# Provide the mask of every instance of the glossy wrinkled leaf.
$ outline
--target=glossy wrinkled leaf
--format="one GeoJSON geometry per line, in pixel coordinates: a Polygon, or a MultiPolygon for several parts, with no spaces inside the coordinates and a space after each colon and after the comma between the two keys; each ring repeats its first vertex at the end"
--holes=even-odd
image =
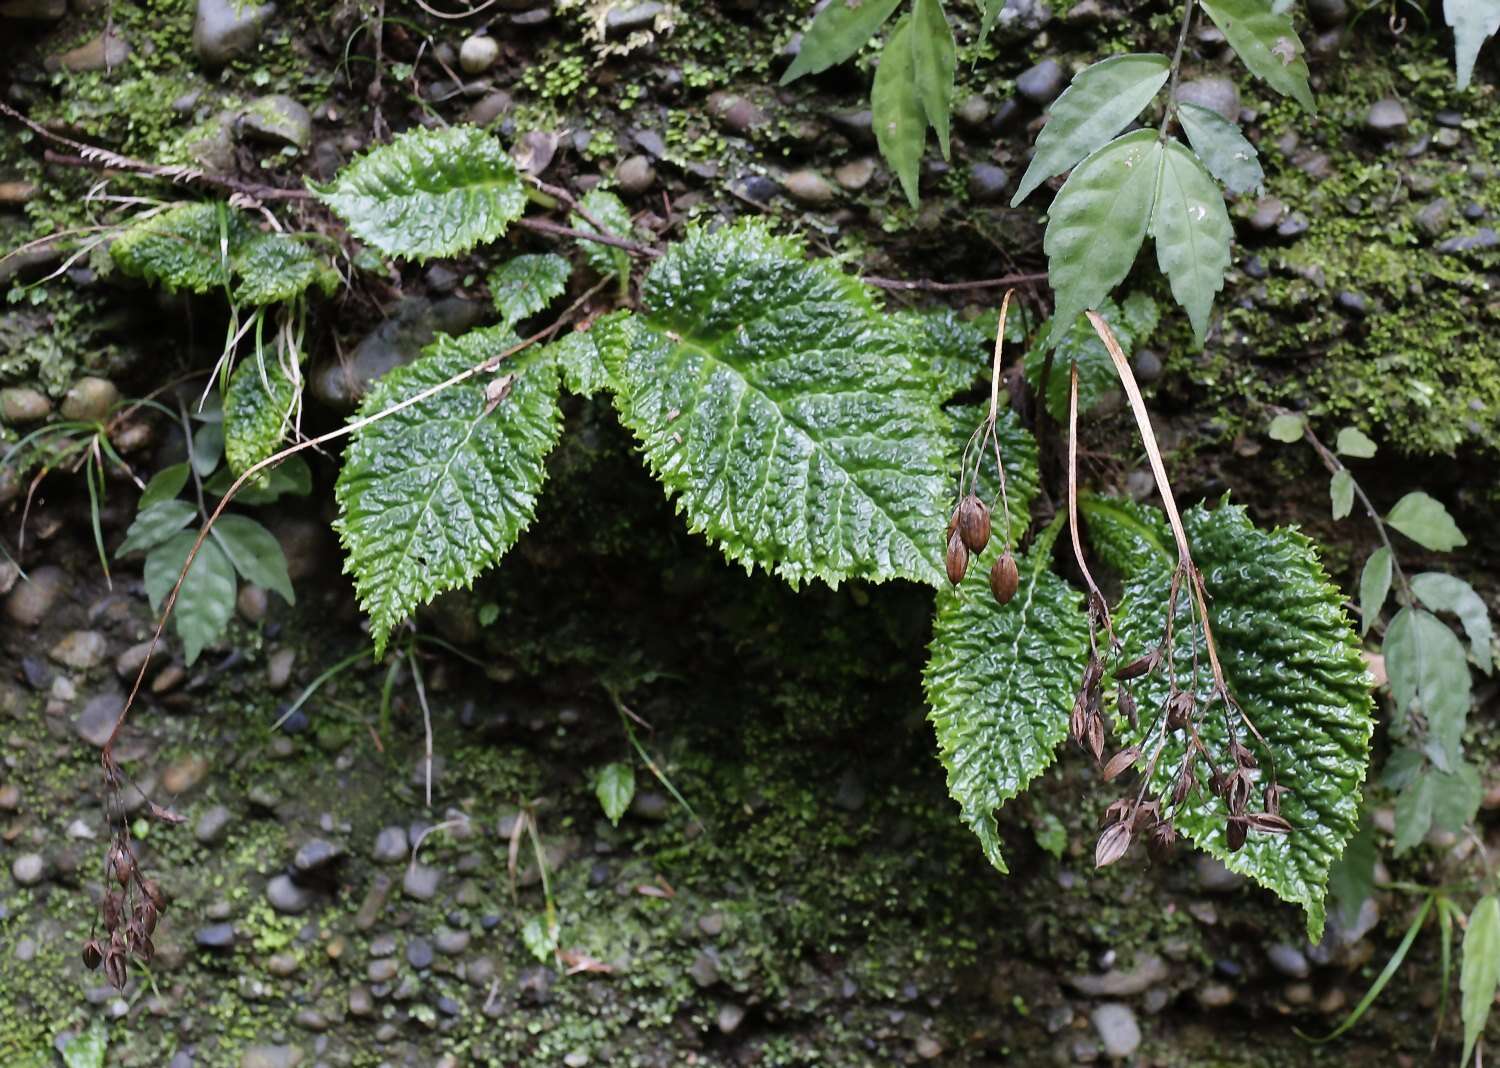
{"type": "Polygon", "coordinates": [[[872,125],[880,152],[895,172],[912,207],[919,204],[919,169],[926,138],[927,118],[915,84],[915,71],[911,40],[913,31],[910,17],[903,17],[889,36],[874,78],[871,94],[872,125]]]}
{"type": "Polygon", "coordinates": [[[1080,498],[1080,512],[1089,547],[1103,564],[1121,575],[1129,575],[1158,566],[1160,560],[1175,557],[1173,540],[1160,510],[1124,497],[1113,497],[1085,493],[1080,498]]]}
{"type": "Polygon", "coordinates": [[[1150,225],[1160,269],[1169,281],[1174,298],[1188,313],[1198,345],[1204,344],[1214,299],[1222,287],[1229,267],[1232,226],[1219,189],[1195,155],[1172,137],[1164,145],[1161,175],[1150,225]]]}
{"type": "Polygon", "coordinates": [[[289,576],[287,563],[279,542],[263,525],[245,516],[229,513],[221,516],[211,529],[211,537],[222,548],[237,572],[248,582],[280,594],[289,604],[295,604],[295,597],[289,576]]]}
{"type": "MultiPolygon", "coordinates": [[[[369,614],[377,655],[383,654],[389,634],[414,609],[444,591],[469,586],[482,571],[497,562],[531,521],[546,472],[544,462],[560,433],[557,372],[550,360],[520,357],[500,363],[497,376],[481,375],[443,390],[355,433],[335,487],[340,514],[335,524],[347,554],[345,570],[353,575],[361,607],[369,614]],[[491,396],[490,386],[512,374],[508,396],[491,396]]],[[[357,416],[368,416],[419,393],[513,346],[515,337],[507,328],[476,329],[458,338],[442,336],[416,361],[382,376],[364,400],[357,416]]]]}
{"type": "Polygon", "coordinates": [[[1354,499],[1354,484],[1352,476],[1348,470],[1340,469],[1330,479],[1330,494],[1333,519],[1338,520],[1345,518],[1351,513],[1354,499]]]}
{"type": "Polygon", "coordinates": [[[187,501],[169,498],[141,508],[128,530],[124,540],[116,551],[116,557],[122,557],[134,552],[149,550],[169,539],[197,516],[197,509],[187,501]]]}
{"type": "Polygon", "coordinates": [[[263,305],[290,300],[316,284],[328,295],[337,286],[338,276],[308,248],[307,244],[293,236],[280,233],[265,233],[251,229],[233,250],[232,263],[236,278],[231,292],[234,300],[246,305],[263,305]]]}
{"type": "MultiPolygon", "coordinates": [[[[1008,501],[1012,543],[1018,546],[1030,525],[1030,507],[1040,490],[1039,455],[1035,437],[1021,425],[1019,417],[1008,409],[1002,409],[996,424],[996,436],[1006,477],[1006,497],[1008,501]]],[[[964,448],[969,442],[970,436],[987,414],[988,405],[976,405],[948,408],[951,421],[949,471],[956,475],[964,448]]],[[[1000,506],[999,481],[995,468],[994,450],[992,445],[985,453],[973,491],[991,508],[994,539],[1003,539],[1003,533],[999,522],[1000,506]]],[[[966,493],[972,483],[965,481],[964,488],[966,493]]]]}
{"type": "Polygon", "coordinates": [[[1377,448],[1376,443],[1356,427],[1344,427],[1339,431],[1336,442],[1336,451],[1341,455],[1359,459],[1371,458],[1376,454],[1377,448]]]}
{"type": "Polygon", "coordinates": [[[942,533],[946,523],[948,422],[938,405],[938,390],[905,325],[876,304],[870,291],[827,260],[807,261],[799,241],[775,236],[761,223],[752,221],[710,232],[695,228],[656,262],[645,282],[642,303],[649,313],[615,321],[619,335],[599,342],[622,421],[640,441],[648,465],[696,531],[703,533],[746,568],[759,564],[791,581],[906,578],[935,585],[941,583],[942,533]]]}
{"type": "Polygon", "coordinates": [[[156,504],[174,499],[185,488],[189,475],[189,466],[185,462],[164,467],[149,480],[140,498],[137,506],[139,511],[143,512],[156,504]]]}
{"type": "Polygon", "coordinates": [[[819,73],[854,56],[899,5],[900,0],[832,0],[815,18],[804,34],[799,52],[780,80],[783,86],[806,74],[819,73]]]}
{"type": "Polygon", "coordinates": [[[1361,634],[1366,634],[1377,620],[1390,588],[1393,571],[1393,557],[1390,548],[1382,547],[1372,552],[1362,570],[1359,585],[1361,620],[1361,634]]]}
{"type": "Polygon", "coordinates": [[[634,770],[631,765],[623,763],[611,763],[603,768],[598,774],[595,785],[595,793],[606,816],[616,827],[620,819],[628,809],[634,796],[636,787],[634,770]]]}
{"type": "Polygon", "coordinates": [[[501,318],[502,325],[511,326],[541,311],[565,291],[572,267],[567,260],[555,254],[533,254],[513,257],[489,275],[489,284],[494,305],[501,318]]]}
{"type": "Polygon", "coordinates": [[[1424,492],[1416,491],[1404,495],[1392,509],[1386,518],[1388,524],[1426,548],[1436,551],[1448,551],[1467,544],[1467,540],[1451,517],[1444,505],[1424,492]]]}
{"type": "MultiPolygon", "coordinates": [[[[581,209],[599,223],[604,233],[610,236],[629,239],[632,232],[631,212],[617,195],[606,190],[595,188],[587,193],[579,202],[581,209]]],[[[626,250],[592,241],[580,240],[577,245],[589,266],[601,276],[627,275],[630,267],[629,254],[626,250]]],[[[601,231],[581,213],[575,213],[570,218],[571,226],[585,233],[597,233],[601,231]]]]}
{"type": "Polygon", "coordinates": [[[994,543],[970,569],[961,587],[940,591],[924,686],[950,794],[960,806],[962,820],[976,834],[987,858],[1000,871],[1007,872],[994,812],[1052,763],[1056,748],[1066,736],[1069,714],[1086,657],[1088,630],[1081,594],[1046,568],[1048,553],[1018,558],[1023,582],[1015,597],[1002,608],[991,595],[987,582],[989,566],[1002,549],[994,543]]]}
{"type": "MultiPolygon", "coordinates": [[[[177,598],[172,617],[174,627],[183,644],[185,659],[189,667],[195,662],[203,647],[215,641],[223,634],[234,611],[237,586],[233,567],[221,548],[211,538],[204,541],[191,566],[177,598]]],[[[197,531],[181,532],[152,550],[145,559],[144,582],[153,613],[159,613],[179,576],[197,537],[197,531]]]]}
{"type": "Polygon", "coordinates": [[[910,328],[934,376],[940,384],[941,398],[945,400],[980,384],[982,378],[987,385],[993,351],[995,323],[982,318],[973,321],[965,320],[957,310],[944,307],[926,311],[902,313],[899,318],[910,328]]]}
{"type": "Polygon", "coordinates": [[[910,32],[913,72],[917,94],[928,122],[936,131],[941,152],[946,160],[950,154],[950,114],[957,60],[956,49],[952,31],[940,0],[914,0],[910,32]]]}
{"type": "Polygon", "coordinates": [[[157,214],[131,225],[110,245],[110,254],[115,263],[129,274],[171,290],[204,293],[227,286],[230,278],[230,258],[233,247],[244,235],[244,222],[238,213],[221,204],[206,202],[177,203],[157,214]]]}
{"type": "Polygon", "coordinates": [[[254,358],[242,359],[231,378],[224,400],[224,454],[230,469],[236,476],[277,451],[291,426],[300,386],[290,379],[278,361],[268,356],[264,361],[254,358]]]}
{"type": "Polygon", "coordinates": [[[1500,29],[1500,0],[1444,0],[1443,8],[1445,20],[1454,33],[1457,88],[1461,91],[1468,88],[1480,49],[1486,40],[1500,29]]]}
{"type": "Polygon", "coordinates": [[[1074,169],[1053,201],[1043,241],[1049,264],[1049,279],[1056,294],[1054,319],[1070,324],[1087,309],[1097,308],[1130,270],[1150,225],[1162,155],[1155,130],[1145,129],[1123,135],[1089,156],[1074,169]]]}
{"type": "Polygon", "coordinates": [[[341,170],[329,184],[312,186],[316,196],[342,219],[354,235],[389,256],[419,260],[458,254],[501,236],[524,209],[527,195],[513,162],[499,142],[483,130],[472,126],[454,126],[437,129],[416,127],[397,136],[391,143],[375,148],[341,170]]]}
{"type": "Polygon", "coordinates": [[[1328,888],[1339,922],[1347,929],[1355,925],[1364,904],[1375,892],[1375,869],[1378,859],[1373,822],[1367,816],[1361,821],[1358,831],[1349,841],[1343,853],[1330,869],[1328,888]]]}
{"type": "Polygon", "coordinates": [[[1268,0],[1203,0],[1202,7],[1223,33],[1236,54],[1255,77],[1264,81],[1279,93],[1293,98],[1310,111],[1314,110],[1313,98],[1308,84],[1309,72],[1303,56],[1304,50],[1289,14],[1274,12],[1268,0]]]}
{"type": "Polygon", "coordinates": [[[602,389],[614,390],[614,385],[599,346],[612,343],[623,343],[626,332],[621,325],[622,321],[629,318],[630,312],[622,310],[600,318],[586,331],[575,331],[565,334],[547,346],[546,351],[559,367],[564,385],[569,391],[582,396],[591,396],[602,389]]]}
{"type": "Polygon", "coordinates": [[[1237,125],[1227,121],[1215,111],[1190,102],[1179,102],[1177,114],[1193,150],[1211,174],[1233,193],[1242,195],[1260,187],[1264,180],[1264,173],[1255,148],[1244,136],[1237,125]]]}
{"type": "Polygon", "coordinates": [[[1445,573],[1426,572],[1413,576],[1411,580],[1412,589],[1419,601],[1434,612],[1450,612],[1459,618],[1470,641],[1472,654],[1479,667],[1488,674],[1492,669],[1492,649],[1493,632],[1486,604],[1466,581],[1445,573]]]}
{"type": "Polygon", "coordinates": [[[108,1033],[104,1023],[96,1018],[87,1030],[61,1040],[58,1045],[66,1068],[104,1068],[108,1044],[108,1033]]]}
{"type": "Polygon", "coordinates": [[[1161,54],[1125,54],[1097,62],[1077,74],[1067,88],[1049,108],[1049,118],[1037,136],[1034,155],[1010,204],[1017,207],[1032,191],[1048,179],[1069,169],[1115,136],[1141,113],[1165,84],[1170,72],[1170,60],[1161,54]]]}
{"type": "Polygon", "coordinates": [[[1427,740],[1423,750],[1441,770],[1451,771],[1459,765],[1463,733],[1471,702],[1471,677],[1461,644],[1448,626],[1428,611],[1407,606],[1398,611],[1386,631],[1383,647],[1386,669],[1395,705],[1396,727],[1403,730],[1412,712],[1418,712],[1427,725],[1427,740]]]}
{"type": "MultiPolygon", "coordinates": [[[[1279,785],[1287,788],[1280,812],[1294,827],[1289,835],[1252,833],[1238,852],[1228,851],[1223,801],[1201,789],[1192,792],[1174,819],[1178,830],[1231,868],[1305,909],[1309,940],[1321,938],[1328,873],[1358,826],[1360,796],[1373,724],[1370,679],[1338,590],[1329,583],[1310,540],[1293,529],[1257,529],[1240,507],[1225,504],[1211,511],[1196,506],[1183,514],[1187,535],[1206,585],[1214,636],[1230,689],[1271,749],[1261,753],[1262,768],[1273,760],[1279,785]]],[[[1175,554],[1164,550],[1127,577],[1115,623],[1126,663],[1156,647],[1162,638],[1175,554]]],[[[1176,666],[1179,683],[1192,684],[1194,647],[1200,663],[1205,656],[1201,636],[1192,625],[1187,590],[1182,590],[1177,608],[1176,666]]],[[[1180,731],[1172,733],[1150,786],[1157,798],[1168,794],[1183,748],[1180,731]]],[[[1157,672],[1136,683],[1140,708],[1160,708],[1169,694],[1166,672],[1157,672]]],[[[1217,706],[1197,726],[1211,753],[1223,754],[1227,746],[1224,718],[1217,706]]],[[[1152,723],[1143,715],[1139,730],[1117,718],[1121,743],[1142,744],[1152,723]]],[[[1197,695],[1200,708],[1210,703],[1212,682],[1207,671],[1199,671],[1197,695]]],[[[1091,533],[1111,517],[1092,508],[1088,512],[1091,533]]],[[[1157,541],[1167,533],[1156,512],[1157,541]]]]}
{"type": "Polygon", "coordinates": [[[1284,443],[1293,443],[1299,441],[1303,436],[1306,424],[1306,417],[1296,414],[1281,414],[1274,417],[1268,428],[1268,434],[1273,440],[1284,443]]]}
{"type": "MultiPolygon", "coordinates": [[[[1046,403],[1049,414],[1061,424],[1067,420],[1070,384],[1069,367],[1076,362],[1079,370],[1079,407],[1081,414],[1090,411],[1112,391],[1119,390],[1119,380],[1108,351],[1087,319],[1079,316],[1061,337],[1054,341],[1053,334],[1058,320],[1054,317],[1043,324],[1032,347],[1025,355],[1024,370],[1028,383],[1036,390],[1042,390],[1042,376],[1050,354],[1051,369],[1046,382],[1046,403]]],[[[1159,318],[1156,302],[1144,294],[1135,292],[1119,304],[1109,299],[1103,300],[1096,309],[1110,326],[1128,359],[1138,344],[1143,343],[1155,329],[1159,318]]]]}
{"type": "Polygon", "coordinates": [[[1464,1053],[1460,1063],[1468,1064],[1478,1039],[1483,1033],[1500,981],[1500,900],[1493,893],[1481,899],[1471,913],[1463,942],[1460,986],[1462,997],[1461,1013],[1464,1027],[1464,1053]]]}

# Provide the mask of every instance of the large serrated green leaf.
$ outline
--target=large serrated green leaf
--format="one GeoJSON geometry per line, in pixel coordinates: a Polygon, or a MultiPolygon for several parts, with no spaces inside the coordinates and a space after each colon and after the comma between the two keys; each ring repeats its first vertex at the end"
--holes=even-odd
{"type": "Polygon", "coordinates": [[[1500,0],[1444,0],[1443,8],[1445,20],[1454,32],[1457,87],[1461,91],[1468,88],[1480,50],[1485,41],[1500,29],[1500,0]]]}
{"type": "Polygon", "coordinates": [[[555,254],[535,254],[515,256],[489,275],[489,284],[493,302],[503,325],[512,326],[542,310],[565,291],[572,267],[567,260],[555,254]]]}
{"type": "Polygon", "coordinates": [[[226,287],[230,278],[232,250],[245,237],[245,225],[240,215],[223,204],[184,202],[132,225],[110,245],[110,253],[115,263],[129,274],[170,289],[201,293],[226,287]]]}
{"type": "Polygon", "coordinates": [[[1047,569],[1047,549],[1017,559],[1023,582],[1009,605],[999,606],[988,588],[988,570],[1002,548],[995,544],[972,565],[961,587],[940,591],[924,686],[950,794],[959,803],[963,820],[978,837],[987,859],[1000,871],[1007,872],[994,812],[1051,764],[1056,749],[1067,734],[1068,718],[1089,641],[1081,594],[1047,569]]]}
{"type": "Polygon", "coordinates": [[[901,0],[834,0],[819,12],[803,36],[800,50],[780,80],[783,86],[806,74],[819,73],[853,56],[889,17],[901,0]]]}
{"type": "MultiPolygon", "coordinates": [[[[1178,830],[1235,871],[1248,876],[1306,912],[1308,937],[1316,943],[1323,930],[1325,893],[1330,868],[1356,830],[1373,720],[1369,677],[1339,591],[1329,583],[1309,539],[1293,529],[1256,529],[1242,508],[1225,504],[1210,512],[1198,506],[1183,514],[1187,535],[1206,584],[1214,636],[1231,692],[1269,744],[1270,752],[1244,737],[1259,754],[1262,770],[1274,765],[1279,785],[1288,788],[1280,809],[1295,829],[1288,836],[1251,833],[1243,849],[1230,853],[1225,842],[1226,814],[1221,800],[1197,788],[1174,817],[1178,830]]],[[[1157,646],[1162,638],[1175,557],[1156,554],[1128,577],[1114,624],[1127,662],[1157,646]]],[[[1192,627],[1186,588],[1177,605],[1176,675],[1185,688],[1192,685],[1194,646],[1201,665],[1205,655],[1201,638],[1192,627]]],[[[1169,693],[1164,671],[1137,682],[1136,694],[1142,713],[1140,730],[1116,722],[1124,740],[1140,744],[1169,693]]],[[[1181,732],[1173,732],[1153,779],[1152,792],[1160,798],[1168,793],[1183,750],[1181,732]]],[[[1227,744],[1223,715],[1216,706],[1198,722],[1202,739],[1221,764],[1227,744]]],[[[1199,670],[1199,707],[1207,707],[1212,692],[1209,672],[1199,670]]],[[[1090,511],[1091,537],[1106,514],[1090,511]]]]}
{"type": "Polygon", "coordinates": [[[232,292],[233,299],[247,305],[263,305],[290,300],[317,283],[325,294],[332,293],[339,277],[301,241],[291,235],[251,230],[233,249],[233,267],[236,277],[232,292]]]}
{"type": "MultiPolygon", "coordinates": [[[[1052,337],[1058,320],[1048,319],[1024,359],[1024,374],[1033,389],[1041,391],[1043,372],[1051,355],[1051,369],[1046,382],[1046,403],[1049,414],[1061,424],[1067,420],[1070,386],[1069,365],[1076,363],[1079,370],[1079,412],[1087,412],[1119,385],[1119,378],[1107,349],[1087,319],[1079,316],[1060,338],[1052,337]]],[[[1137,344],[1145,340],[1155,329],[1159,316],[1156,301],[1142,293],[1133,293],[1118,305],[1111,299],[1102,300],[1096,309],[1111,328],[1128,359],[1137,344]]]]}
{"type": "Polygon", "coordinates": [[[1309,72],[1303,56],[1304,50],[1289,14],[1275,11],[1268,0],[1202,0],[1202,7],[1223,33],[1237,55],[1254,76],[1264,81],[1281,94],[1292,97],[1311,112],[1315,108],[1308,82],[1309,72]]]}
{"type": "Polygon", "coordinates": [[[1159,268],[1169,280],[1173,296],[1189,315],[1197,344],[1201,347],[1206,337],[1214,297],[1222,288],[1230,263],[1231,224],[1220,190],[1194,154],[1174,139],[1168,139],[1163,151],[1161,175],[1152,216],[1151,233],[1155,242],[1159,268]]]}
{"type": "Polygon", "coordinates": [[[647,462],[696,530],[719,544],[730,559],[770,569],[791,581],[904,578],[939,584],[947,486],[944,470],[949,422],[938,407],[938,389],[903,322],[877,307],[869,290],[828,261],[806,261],[800,242],[776,236],[754,220],[711,233],[697,228],[656,262],[646,281],[642,299],[650,313],[617,321],[622,335],[598,346],[615,387],[620,418],[641,442],[647,462]]]}
{"type": "Polygon", "coordinates": [[[628,344],[629,329],[625,324],[631,317],[629,311],[619,310],[597,320],[588,331],[573,331],[548,345],[546,350],[555,361],[561,373],[563,383],[569,391],[582,396],[590,396],[603,389],[614,390],[614,382],[603,355],[608,347],[628,344]]]}
{"type": "Polygon", "coordinates": [[[915,0],[910,31],[914,80],[917,94],[928,122],[936,131],[941,152],[946,160],[950,153],[950,114],[957,60],[956,47],[952,31],[940,0],[915,0]]]}
{"type": "Polygon", "coordinates": [[[299,389],[276,359],[242,359],[231,378],[224,400],[225,459],[236,476],[273,454],[284,439],[298,395],[299,389]]]}
{"type": "Polygon", "coordinates": [[[1118,134],[1121,129],[1134,120],[1165,84],[1170,72],[1170,60],[1163,54],[1125,54],[1100,61],[1081,71],[1048,110],[1051,114],[1036,139],[1036,151],[1010,204],[1017,207],[1031,192],[1049,178],[1066,171],[1118,134]]]}
{"type": "Polygon", "coordinates": [[[895,172],[912,207],[919,204],[919,167],[925,143],[927,119],[915,82],[915,71],[911,40],[912,23],[909,16],[900,20],[888,39],[873,81],[871,100],[873,130],[881,153],[895,172]]]}
{"type": "Polygon", "coordinates": [[[1125,498],[1086,493],[1079,498],[1079,507],[1089,546],[1100,561],[1120,575],[1130,575],[1156,568],[1176,558],[1173,537],[1164,515],[1159,509],[1125,498]]]}
{"type": "Polygon", "coordinates": [[[438,129],[413,128],[356,160],[323,186],[313,185],[315,195],[341,217],[356,236],[387,255],[418,260],[461,253],[481,243],[497,239],[523,211],[527,200],[519,173],[499,142],[479,127],[457,126],[438,129]]]}
{"type": "Polygon", "coordinates": [[[1043,242],[1049,264],[1049,280],[1056,294],[1054,317],[1058,322],[1070,324],[1087,309],[1097,307],[1131,269],[1150,224],[1163,153],[1155,130],[1143,129],[1121,136],[1090,155],[1075,168],[1053,201],[1043,242]]]}
{"type": "MultiPolygon", "coordinates": [[[[237,586],[234,569],[222,549],[211,539],[206,539],[200,548],[180,589],[173,611],[173,624],[183,644],[187,665],[193,664],[205,646],[215,641],[223,634],[234,611],[237,586]]],[[[179,576],[198,535],[198,531],[182,531],[150,552],[144,563],[144,582],[153,613],[159,613],[179,576]]]]}
{"type": "MultiPolygon", "coordinates": [[[[1019,545],[1030,525],[1030,507],[1040,490],[1039,451],[1034,436],[1022,426],[1018,416],[1007,408],[1001,411],[996,423],[996,437],[1005,474],[1012,545],[1019,545]]],[[[952,424],[949,470],[956,472],[966,447],[977,449],[979,442],[971,436],[987,416],[988,405],[951,406],[948,411],[952,424]]],[[[968,493],[971,487],[991,509],[994,538],[1004,538],[999,522],[1000,497],[999,481],[994,462],[995,451],[992,445],[983,451],[977,483],[967,479],[963,482],[963,492],[968,493]]],[[[954,491],[956,500],[958,488],[955,480],[954,491]]],[[[969,472],[973,471],[971,454],[969,472]]]]}
{"type": "MultiPolygon", "coordinates": [[[[497,562],[530,523],[545,476],[544,461],[560,433],[557,371],[552,361],[533,357],[500,364],[498,379],[473,379],[443,390],[355,433],[335,487],[341,514],[335,524],[348,554],[345,570],[354,575],[361,607],[370,615],[377,655],[382,654],[390,633],[412,610],[444,591],[468,586],[483,570],[497,562]],[[486,393],[507,375],[514,376],[503,399],[486,393]]],[[[487,328],[454,338],[442,336],[416,361],[382,376],[363,402],[357,417],[366,417],[412,397],[513,346],[515,337],[507,328],[487,328]]]]}
{"type": "Polygon", "coordinates": [[[1245,139],[1238,126],[1226,120],[1216,112],[1195,103],[1179,102],[1177,114],[1192,147],[1209,172],[1235,194],[1245,194],[1260,187],[1265,179],[1255,146],[1245,139]]]}
{"type": "Polygon", "coordinates": [[[927,311],[901,313],[900,318],[909,326],[934,375],[940,384],[941,398],[945,400],[976,385],[981,375],[988,376],[993,349],[993,336],[976,321],[965,320],[956,309],[944,307],[927,311]]]}

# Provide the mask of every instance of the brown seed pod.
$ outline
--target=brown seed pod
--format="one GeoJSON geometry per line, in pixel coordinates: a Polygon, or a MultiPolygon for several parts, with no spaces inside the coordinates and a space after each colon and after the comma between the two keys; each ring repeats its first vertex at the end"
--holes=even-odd
{"type": "Polygon", "coordinates": [[[995,560],[990,571],[989,580],[991,591],[996,601],[1003,606],[1012,600],[1017,590],[1019,582],[1018,568],[1011,553],[1007,551],[995,560]]]}
{"type": "Polygon", "coordinates": [[[989,509],[982,500],[971,493],[961,501],[957,511],[959,533],[970,552],[979,553],[987,546],[991,535],[991,518],[989,509]]]}
{"type": "Polygon", "coordinates": [[[1115,672],[1116,680],[1127,681],[1146,675],[1155,670],[1162,660],[1162,651],[1158,648],[1152,650],[1133,661],[1119,668],[1115,672]]]}
{"type": "Polygon", "coordinates": [[[120,890],[110,890],[105,893],[101,905],[101,912],[104,925],[107,930],[112,933],[119,927],[121,921],[124,902],[124,897],[120,890]]]}
{"type": "Polygon", "coordinates": [[[134,859],[127,848],[116,842],[109,850],[107,862],[108,870],[122,886],[127,886],[135,869],[134,859]]]}
{"type": "Polygon", "coordinates": [[[107,981],[117,990],[122,990],[126,984],[128,973],[127,961],[125,953],[113,947],[105,954],[103,966],[107,981]]]}
{"type": "Polygon", "coordinates": [[[1149,855],[1158,863],[1165,862],[1170,856],[1176,843],[1177,837],[1174,827],[1170,820],[1164,820],[1154,826],[1147,840],[1147,847],[1149,855]]]}
{"type": "Polygon", "coordinates": [[[1175,806],[1183,803],[1196,785],[1195,771],[1191,762],[1185,761],[1175,782],[1171,797],[1171,803],[1175,806]]]}
{"type": "Polygon", "coordinates": [[[158,920],[158,912],[154,905],[148,900],[142,900],[137,909],[137,917],[140,928],[147,936],[155,932],[158,920]]]}
{"type": "Polygon", "coordinates": [[[91,939],[84,944],[82,952],[82,961],[90,971],[97,970],[100,966],[104,957],[103,947],[97,939],[91,939]]]}
{"type": "Polygon", "coordinates": [[[1130,824],[1122,822],[1106,828],[1097,841],[1095,859],[1096,868],[1102,868],[1119,860],[1125,855],[1131,842],[1132,834],[1130,824]]]}
{"type": "Polygon", "coordinates": [[[1245,844],[1247,829],[1245,820],[1241,817],[1232,817],[1228,821],[1226,829],[1226,843],[1230,852],[1237,852],[1245,844]]]}
{"type": "Polygon", "coordinates": [[[146,898],[155,908],[158,913],[166,912],[167,902],[158,883],[154,880],[146,879],[141,884],[142,891],[146,898]]]}
{"type": "Polygon", "coordinates": [[[1187,690],[1181,690],[1173,694],[1166,703],[1167,725],[1169,729],[1178,730],[1186,728],[1190,724],[1195,705],[1195,698],[1192,692],[1187,690]]]}
{"type": "Polygon", "coordinates": [[[1141,755],[1141,750],[1139,746],[1130,746],[1116,753],[1105,765],[1102,774],[1104,781],[1110,781],[1118,777],[1131,767],[1141,755]]]}
{"type": "Polygon", "coordinates": [[[959,532],[956,531],[949,536],[945,561],[946,573],[950,583],[957,587],[962,581],[968,568],[969,554],[959,532]]]}

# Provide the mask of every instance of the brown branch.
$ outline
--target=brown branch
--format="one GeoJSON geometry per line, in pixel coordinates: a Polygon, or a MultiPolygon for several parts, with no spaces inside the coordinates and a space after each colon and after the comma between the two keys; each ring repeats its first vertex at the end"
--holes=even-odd
{"type": "Polygon", "coordinates": [[[650,258],[655,258],[662,254],[660,250],[603,232],[593,232],[581,230],[543,219],[524,217],[516,220],[514,224],[518,227],[536,232],[588,241],[622,249],[634,255],[650,258]]]}
{"type": "Polygon", "coordinates": [[[862,276],[862,281],[876,288],[897,291],[958,292],[989,288],[996,288],[1047,280],[1046,272],[1013,274],[1001,277],[964,282],[940,282],[929,279],[903,280],[872,276],[862,276]]]}
{"type": "Polygon", "coordinates": [[[164,169],[151,164],[112,154],[106,158],[94,160],[46,149],[43,154],[44,163],[51,165],[95,169],[111,169],[127,171],[150,179],[194,183],[261,201],[290,200],[311,200],[315,194],[304,188],[284,188],[251,183],[195,170],[164,169]]]}

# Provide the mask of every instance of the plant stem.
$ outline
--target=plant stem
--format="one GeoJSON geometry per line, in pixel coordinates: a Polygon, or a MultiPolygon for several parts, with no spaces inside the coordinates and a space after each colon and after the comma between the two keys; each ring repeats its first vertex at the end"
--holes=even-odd
{"type": "Polygon", "coordinates": [[[1185,46],[1190,26],[1195,0],[1184,0],[1184,8],[1183,17],[1175,50],[1171,62],[1168,96],[1158,139],[1164,143],[1167,138],[1172,123],[1176,117],[1178,108],[1176,94],[1185,46]]]}
{"type": "Polygon", "coordinates": [[[1088,568],[1081,546],[1077,507],[1077,415],[1079,387],[1077,365],[1074,361],[1070,366],[1069,423],[1067,481],[1067,499],[1070,536],[1075,558],[1090,593],[1090,625],[1092,642],[1094,610],[1104,611],[1106,625],[1109,630],[1110,644],[1115,643],[1106,608],[1107,602],[1088,568]]]}

